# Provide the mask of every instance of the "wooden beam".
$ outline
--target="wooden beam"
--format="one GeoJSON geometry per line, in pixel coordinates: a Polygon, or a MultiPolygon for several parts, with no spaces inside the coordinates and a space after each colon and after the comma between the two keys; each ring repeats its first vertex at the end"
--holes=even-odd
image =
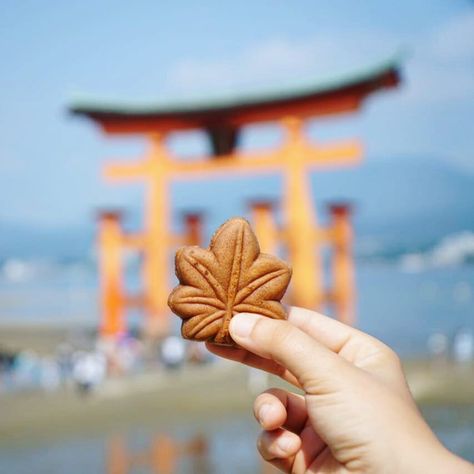
{"type": "Polygon", "coordinates": [[[337,165],[351,165],[360,163],[363,155],[363,148],[361,143],[355,139],[351,141],[343,142],[337,144],[326,146],[317,146],[310,144],[304,147],[303,151],[305,158],[305,160],[311,168],[316,168],[337,165]]]}
{"type": "Polygon", "coordinates": [[[135,180],[144,178],[149,172],[150,167],[148,160],[143,160],[136,162],[127,162],[123,163],[119,162],[112,162],[105,165],[102,173],[105,179],[110,181],[135,180]]]}

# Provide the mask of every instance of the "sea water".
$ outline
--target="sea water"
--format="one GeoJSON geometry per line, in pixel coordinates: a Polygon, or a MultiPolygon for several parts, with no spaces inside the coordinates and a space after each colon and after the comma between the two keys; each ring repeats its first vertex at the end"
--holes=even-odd
{"type": "MultiPolygon", "coordinates": [[[[53,443],[42,442],[35,446],[0,448],[0,472],[20,474],[62,474],[66,472],[70,474],[115,474],[121,472],[133,474],[153,472],[151,467],[138,462],[127,470],[128,462],[134,457],[147,455],[151,459],[153,443],[159,436],[166,436],[175,442],[184,443],[193,439],[196,435],[204,438],[208,448],[204,456],[183,455],[176,459],[176,473],[195,474],[254,474],[262,472],[262,462],[257,453],[255,445],[259,430],[256,422],[250,415],[245,417],[223,417],[218,420],[207,420],[198,424],[192,422],[185,425],[147,427],[139,426],[131,426],[125,431],[103,433],[62,439],[53,443]],[[113,446],[117,441],[124,449],[114,453],[113,446]],[[110,470],[115,458],[115,470],[110,470]]],[[[424,410],[425,416],[445,445],[470,461],[474,461],[474,452],[472,445],[474,418],[474,408],[462,409],[454,407],[435,408],[431,407],[424,410]]]]}
{"type": "MultiPolygon", "coordinates": [[[[450,351],[450,342],[461,328],[474,333],[474,265],[469,264],[427,267],[414,267],[398,261],[359,261],[357,267],[357,326],[390,344],[402,357],[428,356],[429,351],[427,341],[433,333],[445,334],[450,351]]],[[[74,268],[64,267],[51,268],[43,273],[41,278],[17,274],[17,279],[3,277],[0,282],[0,326],[7,323],[82,326],[94,326],[98,323],[97,280],[94,268],[89,265],[79,265],[74,268]]],[[[190,457],[179,460],[178,472],[221,473],[225,463],[227,473],[256,473],[261,467],[254,447],[258,429],[250,415],[246,418],[234,418],[195,425],[157,426],[154,430],[141,426],[131,426],[120,434],[129,447],[139,451],[147,448],[155,435],[165,433],[179,440],[184,440],[202,431],[209,443],[209,453],[204,464],[195,464],[190,457]]],[[[67,472],[73,474],[87,472],[105,473],[110,440],[113,433],[98,433],[89,437],[71,437],[46,446],[34,445],[0,448],[0,472],[28,473],[33,472],[53,474],[67,472]]],[[[421,408],[428,421],[445,444],[451,449],[474,462],[474,407],[428,406],[421,408]]],[[[136,467],[129,472],[149,472],[144,468],[136,467]]]]}
{"type": "MultiPolygon", "coordinates": [[[[474,331],[474,264],[466,264],[429,268],[409,268],[400,261],[369,261],[359,260],[357,264],[356,280],[357,294],[357,326],[389,344],[403,357],[428,355],[427,341],[433,333],[442,333],[450,340],[462,328],[474,331]]],[[[58,265],[27,270],[9,277],[0,276],[0,326],[7,324],[37,324],[68,327],[97,327],[99,321],[98,282],[94,266],[87,263],[69,265],[58,265]]],[[[129,288],[138,287],[137,279],[132,275],[128,280],[129,288]]]]}

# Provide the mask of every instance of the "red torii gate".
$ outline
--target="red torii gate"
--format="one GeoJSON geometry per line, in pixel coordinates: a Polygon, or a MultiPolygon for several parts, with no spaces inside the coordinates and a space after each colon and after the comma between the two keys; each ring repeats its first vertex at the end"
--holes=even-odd
{"type": "Polygon", "coordinates": [[[115,336],[124,330],[124,308],[138,304],[150,315],[149,321],[165,332],[168,310],[166,303],[169,290],[168,277],[170,273],[168,259],[171,249],[178,243],[198,243],[200,222],[196,216],[187,216],[188,237],[173,236],[170,230],[169,184],[173,179],[198,179],[209,175],[242,172],[256,173],[283,172],[284,184],[282,207],[285,221],[283,229],[275,230],[270,206],[260,203],[253,205],[254,224],[263,249],[268,250],[279,240],[285,244],[294,270],[290,293],[291,303],[315,309],[326,303],[334,304],[338,318],[350,324],[354,323],[354,291],[351,247],[352,235],[348,208],[341,205],[332,207],[333,225],[326,229],[318,227],[308,181],[308,170],[326,167],[357,164],[361,161],[362,148],[357,140],[323,147],[310,142],[304,134],[304,120],[358,111],[366,97],[380,89],[394,87],[399,83],[398,63],[394,61],[344,80],[325,84],[315,84],[303,90],[295,90],[249,99],[243,98],[215,103],[168,106],[130,106],[78,103],[71,107],[72,112],[90,118],[109,135],[138,134],[149,138],[150,148],[145,158],[133,163],[111,163],[104,168],[107,180],[143,180],[147,183],[146,220],[144,230],[131,236],[121,232],[119,215],[109,212],[102,215],[99,241],[103,316],[101,330],[103,337],[115,336]],[[243,126],[263,122],[278,122],[286,133],[281,148],[257,153],[242,153],[237,150],[239,133],[243,126]],[[203,129],[209,137],[212,153],[198,160],[187,162],[174,157],[166,147],[165,140],[170,132],[203,129]],[[120,254],[123,247],[134,248],[144,253],[143,294],[134,298],[127,297],[123,287],[120,254]],[[334,249],[332,290],[323,288],[322,268],[318,247],[325,243],[332,244],[334,249]]]}

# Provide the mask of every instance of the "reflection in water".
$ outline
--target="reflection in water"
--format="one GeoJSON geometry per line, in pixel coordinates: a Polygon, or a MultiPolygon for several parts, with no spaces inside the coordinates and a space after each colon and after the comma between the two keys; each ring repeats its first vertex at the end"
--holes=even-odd
{"type": "MultiPolygon", "coordinates": [[[[224,466],[214,469],[210,461],[209,444],[204,434],[199,434],[186,441],[177,440],[167,434],[160,434],[154,436],[146,449],[138,450],[129,449],[125,435],[113,435],[108,440],[106,448],[105,474],[131,474],[138,471],[153,474],[174,474],[186,472],[192,474],[207,474],[224,472],[224,466]]],[[[273,474],[278,472],[271,464],[261,461],[261,474],[273,474]]]]}
{"type": "MultiPolygon", "coordinates": [[[[0,473],[34,474],[147,474],[173,472],[179,474],[267,474],[278,472],[262,464],[254,447],[259,428],[250,416],[236,412],[228,416],[219,414],[207,419],[189,417],[179,420],[173,417],[170,423],[162,422],[158,425],[153,414],[148,415],[150,423],[142,421],[115,426],[119,434],[111,437],[107,427],[100,427],[100,418],[91,422],[99,431],[50,437],[46,429],[41,439],[25,441],[19,439],[17,445],[0,444],[0,473]]],[[[467,459],[474,462],[474,454],[472,445],[474,421],[474,405],[447,406],[429,405],[421,407],[426,419],[445,445],[467,459]]]]}
{"type": "Polygon", "coordinates": [[[148,448],[140,451],[129,450],[124,435],[115,435],[108,440],[107,447],[106,474],[129,474],[136,468],[145,468],[152,474],[174,474],[183,471],[179,470],[180,460],[187,457],[193,470],[187,471],[196,474],[205,474],[211,472],[208,455],[209,451],[207,440],[203,435],[199,434],[187,441],[178,441],[167,435],[161,434],[153,438],[148,448]]]}

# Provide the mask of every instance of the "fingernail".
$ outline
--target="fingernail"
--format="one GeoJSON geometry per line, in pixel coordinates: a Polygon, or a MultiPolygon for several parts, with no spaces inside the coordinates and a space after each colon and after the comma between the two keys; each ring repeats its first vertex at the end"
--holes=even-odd
{"type": "Polygon", "coordinates": [[[277,442],[279,448],[283,450],[285,452],[290,452],[293,450],[294,446],[294,440],[290,437],[286,436],[282,436],[284,437],[279,438],[277,442]]]}
{"type": "Polygon", "coordinates": [[[267,417],[270,412],[272,408],[268,403],[266,403],[262,405],[258,411],[258,418],[260,423],[263,423],[267,417]]]}
{"type": "Polygon", "coordinates": [[[249,313],[243,313],[235,315],[231,320],[229,328],[231,335],[241,338],[247,338],[251,332],[259,317],[257,315],[249,313]]]}

